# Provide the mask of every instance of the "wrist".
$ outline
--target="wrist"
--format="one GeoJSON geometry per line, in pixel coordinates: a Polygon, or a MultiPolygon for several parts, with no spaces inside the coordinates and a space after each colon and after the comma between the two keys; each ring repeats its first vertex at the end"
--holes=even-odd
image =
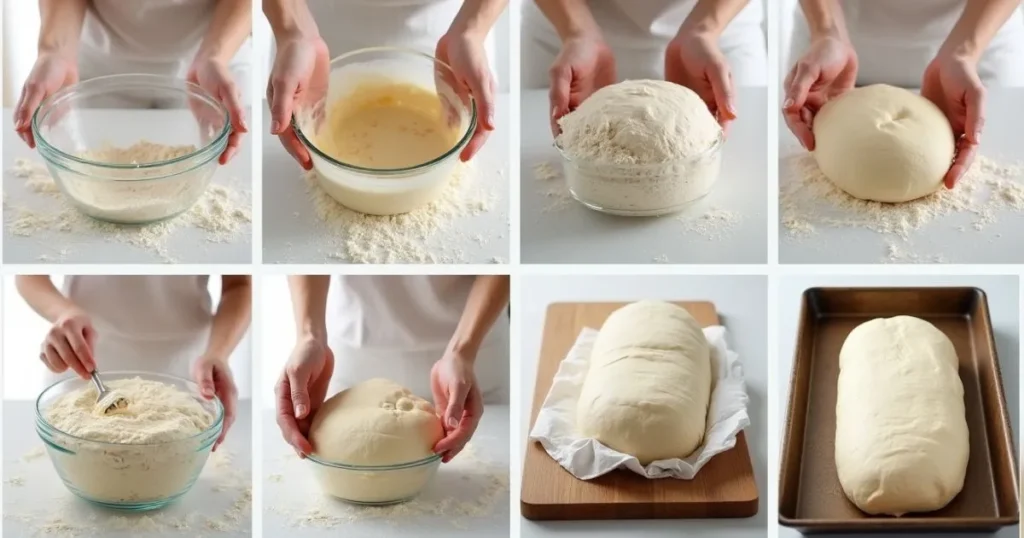
{"type": "Polygon", "coordinates": [[[48,56],[56,56],[73,62],[77,60],[77,43],[65,42],[60,42],[47,39],[41,38],[38,44],[37,53],[37,57],[48,56]]]}
{"type": "Polygon", "coordinates": [[[466,361],[471,364],[475,363],[476,358],[480,347],[480,342],[478,338],[475,338],[471,335],[463,335],[457,334],[450,340],[446,355],[453,357],[457,357],[466,361]]]}
{"type": "Polygon", "coordinates": [[[228,355],[219,351],[213,350],[208,350],[200,356],[199,360],[201,363],[225,367],[228,365],[228,355]]]}
{"type": "Polygon", "coordinates": [[[297,340],[299,344],[312,342],[327,346],[326,326],[310,323],[304,323],[299,327],[297,340]]]}
{"type": "Polygon", "coordinates": [[[937,54],[937,58],[941,60],[951,60],[968,63],[969,65],[976,66],[980,58],[982,48],[978,46],[978,43],[972,39],[961,39],[963,40],[949,41],[944,43],[937,54]]]}

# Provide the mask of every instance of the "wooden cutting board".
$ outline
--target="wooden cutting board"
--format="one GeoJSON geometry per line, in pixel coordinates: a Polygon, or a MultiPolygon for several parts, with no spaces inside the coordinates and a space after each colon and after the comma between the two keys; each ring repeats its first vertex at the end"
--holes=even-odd
{"type": "MultiPolygon", "coordinates": [[[[524,517],[536,520],[687,518],[737,518],[754,516],[758,510],[758,493],[745,434],[741,433],[734,448],[715,457],[704,466],[693,480],[664,479],[650,480],[629,471],[618,470],[590,481],[579,480],[566,471],[546,453],[538,442],[528,441],[521,492],[521,510],[524,517]]],[[[548,307],[537,373],[530,424],[531,430],[559,365],[584,327],[599,329],[611,312],[628,303],[556,303],[548,307]]],[[[714,305],[708,302],[675,302],[686,308],[703,327],[719,324],[719,319],[714,305]]]]}

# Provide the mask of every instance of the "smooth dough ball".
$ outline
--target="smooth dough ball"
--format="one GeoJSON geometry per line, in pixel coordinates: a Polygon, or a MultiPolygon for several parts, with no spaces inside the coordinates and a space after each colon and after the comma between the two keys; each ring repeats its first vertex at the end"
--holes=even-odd
{"type": "Polygon", "coordinates": [[[954,157],[955,141],[950,124],[939,108],[926,98],[905,89],[879,84],[854,89],[828,102],[814,118],[815,158],[823,174],[842,190],[857,198],[882,202],[905,202],[929,195],[939,189],[954,157]]]}
{"type": "Polygon", "coordinates": [[[316,414],[310,428],[309,439],[316,455],[329,461],[354,465],[388,465],[415,462],[431,456],[433,447],[443,436],[443,429],[431,403],[415,395],[397,383],[384,379],[372,379],[360,383],[327,399],[316,414]]]}
{"type": "Polygon", "coordinates": [[[623,307],[612,313],[601,328],[592,350],[589,369],[578,401],[576,423],[582,437],[596,439],[609,448],[635,456],[643,465],[657,460],[687,457],[701,445],[704,437],[712,383],[709,346],[698,323],[684,308],[664,302],[642,301],[623,307]]]}
{"type": "Polygon", "coordinates": [[[969,456],[968,428],[965,416],[964,391],[958,372],[958,357],[949,338],[929,322],[910,316],[874,319],[858,326],[849,335],[841,348],[836,413],[835,459],[839,480],[846,495],[859,509],[869,514],[903,515],[907,513],[936,511],[947,505],[962,490],[969,456]]]}

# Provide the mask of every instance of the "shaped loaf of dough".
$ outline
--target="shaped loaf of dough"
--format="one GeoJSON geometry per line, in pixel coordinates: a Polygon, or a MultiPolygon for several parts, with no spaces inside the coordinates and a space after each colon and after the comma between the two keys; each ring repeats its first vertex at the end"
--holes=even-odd
{"type": "Polygon", "coordinates": [[[911,316],[898,316],[891,318],[878,318],[861,324],[850,333],[841,348],[836,413],[835,459],[839,480],[846,495],[860,510],[873,515],[901,515],[913,512],[929,512],[944,508],[963,488],[969,453],[968,428],[965,415],[964,388],[958,373],[958,359],[953,345],[947,336],[929,322],[911,316]]]}
{"type": "Polygon", "coordinates": [[[662,459],[687,457],[702,444],[705,431],[712,383],[709,346],[698,323],[684,308],[664,302],[642,301],[624,306],[610,315],[601,328],[592,350],[589,368],[578,400],[576,422],[578,431],[583,437],[596,439],[609,448],[634,456],[643,464],[662,459]]]}
{"type": "Polygon", "coordinates": [[[433,446],[443,437],[443,429],[431,403],[413,394],[407,389],[392,381],[378,378],[359,383],[327,399],[315,415],[310,428],[309,439],[316,455],[331,462],[368,466],[402,464],[422,460],[433,454],[433,446]]]}

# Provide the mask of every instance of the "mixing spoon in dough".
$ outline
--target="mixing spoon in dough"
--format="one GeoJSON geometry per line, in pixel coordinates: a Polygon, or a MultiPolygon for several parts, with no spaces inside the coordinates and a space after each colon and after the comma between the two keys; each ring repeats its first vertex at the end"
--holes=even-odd
{"type": "Polygon", "coordinates": [[[98,372],[94,369],[91,374],[91,378],[98,391],[97,401],[94,410],[95,413],[104,415],[117,411],[122,410],[128,406],[128,400],[116,392],[108,389],[104,386],[98,375],[98,372]]]}

